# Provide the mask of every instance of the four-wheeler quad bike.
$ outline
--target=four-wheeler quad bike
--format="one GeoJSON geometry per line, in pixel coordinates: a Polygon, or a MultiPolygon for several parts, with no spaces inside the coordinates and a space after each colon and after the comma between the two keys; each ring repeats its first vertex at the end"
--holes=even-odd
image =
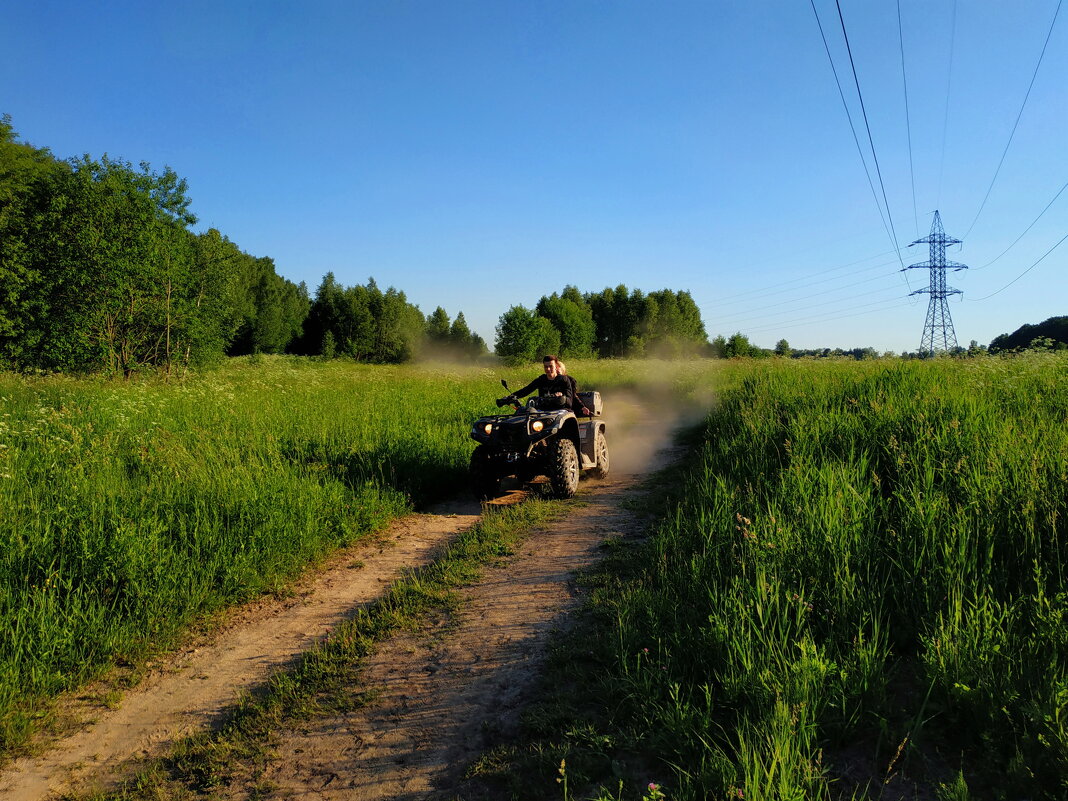
{"type": "MultiPolygon", "coordinates": [[[[502,479],[513,476],[525,484],[541,475],[548,478],[552,497],[569,498],[575,494],[582,470],[601,479],[609,473],[609,458],[599,393],[595,392],[578,392],[578,398],[592,413],[590,417],[578,417],[571,408],[560,408],[561,398],[550,396],[529,399],[525,407],[514,394],[499,400],[498,406],[510,404],[515,407],[514,413],[480,417],[472,426],[471,437],[479,443],[471,456],[470,473],[473,490],[480,499],[490,498],[499,493],[502,479]]],[[[502,385],[508,390],[507,382],[502,380],[502,385]]]]}

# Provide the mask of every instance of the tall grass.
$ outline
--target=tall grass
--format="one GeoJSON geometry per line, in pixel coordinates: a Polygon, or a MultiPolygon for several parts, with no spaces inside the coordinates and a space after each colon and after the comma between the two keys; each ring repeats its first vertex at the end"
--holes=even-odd
{"type": "Polygon", "coordinates": [[[920,362],[754,362],[735,388],[724,393],[703,427],[702,441],[675,504],[631,565],[637,576],[604,594],[613,630],[606,640],[613,655],[590,682],[603,712],[586,716],[597,731],[574,740],[583,725],[566,723],[557,735],[581,755],[594,735],[614,744],[600,764],[638,763],[650,767],[671,798],[817,799],[879,796],[886,779],[917,781],[947,798],[1068,798],[1068,530],[1068,359],[1050,353],[1023,358],[920,362]]]}
{"type": "Polygon", "coordinates": [[[226,369],[175,384],[156,382],[125,384],[55,377],[36,379],[0,375],[0,628],[0,754],[26,739],[49,696],[80,684],[103,669],[165,644],[190,621],[223,606],[280,586],[310,561],[379,527],[393,516],[459,489],[465,483],[470,419],[493,408],[495,375],[489,371],[376,367],[280,359],[236,360],[226,369]]]}

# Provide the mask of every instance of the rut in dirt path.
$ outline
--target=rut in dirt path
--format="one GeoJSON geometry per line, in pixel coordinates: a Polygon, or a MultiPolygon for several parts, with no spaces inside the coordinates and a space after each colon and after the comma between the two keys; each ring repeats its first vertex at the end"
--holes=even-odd
{"type": "Polygon", "coordinates": [[[372,691],[376,700],[366,708],[305,723],[300,730],[279,734],[265,774],[246,776],[216,797],[231,799],[247,799],[255,787],[258,799],[324,801],[387,799],[394,801],[456,797],[466,766],[517,727],[520,711],[529,701],[552,631],[566,625],[566,617],[579,601],[573,573],[593,563],[605,538],[636,534],[647,522],[622,503],[635,494],[633,475],[594,483],[566,518],[531,536],[505,564],[486,570],[480,582],[464,590],[459,617],[425,634],[399,636],[382,645],[368,660],[354,693],[372,691]]]}
{"type": "Polygon", "coordinates": [[[181,737],[224,721],[241,695],[261,686],[272,673],[294,664],[300,655],[325,638],[331,628],[377,598],[402,571],[427,564],[437,552],[459,532],[473,526],[482,516],[478,502],[445,503],[426,514],[414,514],[394,521],[383,534],[334,554],[322,568],[298,582],[287,599],[264,599],[236,609],[210,641],[185,650],[166,661],[135,688],[126,693],[114,710],[82,700],[72,712],[86,721],[76,732],[55,742],[41,756],[18,759],[0,774],[0,797],[7,801],[42,801],[68,790],[84,791],[101,783],[106,785],[127,760],[162,755],[181,737]]]}

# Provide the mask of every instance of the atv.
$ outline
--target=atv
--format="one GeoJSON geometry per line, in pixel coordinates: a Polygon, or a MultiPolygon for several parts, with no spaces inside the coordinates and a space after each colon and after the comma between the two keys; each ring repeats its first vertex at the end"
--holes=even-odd
{"type": "MultiPolygon", "coordinates": [[[[582,470],[597,478],[607,477],[609,470],[609,458],[599,393],[592,391],[578,393],[578,398],[591,415],[580,419],[571,408],[562,408],[562,399],[554,396],[533,397],[524,405],[513,393],[497,401],[498,407],[513,405],[514,413],[482,417],[474,422],[470,435],[478,444],[471,455],[470,472],[472,487],[478,499],[487,499],[499,495],[502,479],[513,476],[526,484],[541,476],[547,476],[552,497],[569,499],[576,493],[582,470]]],[[[502,379],[502,384],[508,392],[508,383],[502,379]]]]}

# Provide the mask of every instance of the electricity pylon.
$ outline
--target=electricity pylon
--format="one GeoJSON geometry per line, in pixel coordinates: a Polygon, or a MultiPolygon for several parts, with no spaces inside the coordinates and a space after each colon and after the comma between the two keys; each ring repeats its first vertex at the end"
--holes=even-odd
{"type": "Polygon", "coordinates": [[[921,243],[930,243],[930,256],[928,261],[911,265],[904,269],[930,269],[930,283],[928,288],[913,291],[912,295],[929,293],[930,299],[920,350],[922,355],[932,355],[939,351],[951,351],[957,348],[957,342],[947,301],[949,295],[962,294],[961,290],[947,287],[945,274],[947,269],[959,270],[968,269],[967,265],[945,260],[946,245],[959,244],[961,240],[945,236],[939,213],[936,209],[929,236],[915,241],[909,247],[921,243]]]}

